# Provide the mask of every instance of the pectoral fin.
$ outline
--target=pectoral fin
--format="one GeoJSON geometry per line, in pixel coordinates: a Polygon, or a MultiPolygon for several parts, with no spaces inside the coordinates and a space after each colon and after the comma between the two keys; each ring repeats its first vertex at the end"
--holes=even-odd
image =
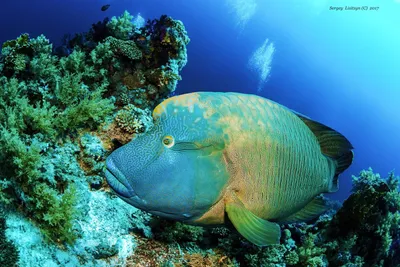
{"type": "Polygon", "coordinates": [[[323,198],[319,197],[316,197],[304,207],[304,208],[297,212],[285,218],[279,220],[279,223],[286,223],[301,222],[310,220],[318,216],[322,213],[327,210],[326,202],[323,198]]]}
{"type": "Polygon", "coordinates": [[[280,240],[281,231],[279,225],[260,218],[255,215],[244,207],[243,203],[238,200],[234,202],[227,203],[225,209],[230,220],[239,233],[249,241],[256,245],[260,246],[264,246],[272,244],[278,244],[280,240]]]}

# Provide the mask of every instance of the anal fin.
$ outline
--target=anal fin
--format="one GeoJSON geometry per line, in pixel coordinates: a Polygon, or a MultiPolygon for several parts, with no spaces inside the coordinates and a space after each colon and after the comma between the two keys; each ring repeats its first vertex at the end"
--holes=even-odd
{"type": "Polygon", "coordinates": [[[243,204],[240,200],[237,199],[233,202],[227,203],[225,209],[230,220],[239,233],[249,241],[256,245],[260,246],[264,246],[272,244],[279,244],[281,234],[281,230],[279,225],[260,218],[252,213],[251,211],[247,210],[243,204]]]}
{"type": "Polygon", "coordinates": [[[310,220],[315,218],[327,210],[326,200],[321,197],[318,196],[308,203],[304,208],[293,214],[285,218],[277,220],[281,223],[287,224],[288,223],[301,222],[310,220]]]}

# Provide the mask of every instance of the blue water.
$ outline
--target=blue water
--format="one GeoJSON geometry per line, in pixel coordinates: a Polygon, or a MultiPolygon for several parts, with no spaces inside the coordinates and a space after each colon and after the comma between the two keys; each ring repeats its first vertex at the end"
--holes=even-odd
{"type": "Polygon", "coordinates": [[[393,169],[400,173],[400,33],[400,1],[355,0],[307,1],[301,1],[235,0],[115,0],[111,1],[79,0],[58,1],[54,0],[15,0],[2,3],[0,10],[0,43],[13,38],[26,31],[33,37],[43,33],[55,43],[59,44],[63,34],[87,31],[91,25],[107,16],[120,15],[126,9],[135,16],[138,12],[146,19],[158,18],[163,13],[183,21],[191,39],[188,49],[188,64],[182,71],[183,80],[178,85],[177,93],[197,91],[232,91],[257,94],[274,100],[327,125],[344,134],[355,146],[355,162],[341,177],[341,187],[335,198],[344,199],[351,189],[351,174],[357,174],[361,169],[370,167],[384,176],[393,169]],[[253,53],[267,40],[274,45],[275,51],[272,58],[268,80],[260,88],[260,74],[249,69],[248,62],[253,53]],[[257,6],[247,20],[241,20],[232,4],[240,2],[241,7],[252,4],[257,6]],[[347,6],[357,6],[378,7],[378,10],[358,11],[345,10],[341,11],[330,10],[330,7],[347,6]],[[106,12],[99,11],[103,4],[112,4],[106,12]]]}

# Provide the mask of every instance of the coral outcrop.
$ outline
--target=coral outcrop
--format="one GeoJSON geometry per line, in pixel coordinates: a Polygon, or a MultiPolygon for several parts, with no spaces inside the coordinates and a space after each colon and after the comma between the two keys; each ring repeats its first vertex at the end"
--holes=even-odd
{"type": "Polygon", "coordinates": [[[105,266],[124,263],[137,245],[130,231],[135,231],[150,237],[151,233],[146,224],[149,216],[113,197],[104,179],[104,161],[110,151],[151,127],[152,123],[151,110],[176,89],[180,69],[174,67],[178,63],[182,68],[186,63],[186,46],[189,41],[182,23],[165,16],[158,20],[150,20],[139,29],[132,22],[133,17],[127,12],[120,16],[95,24],[88,32],[65,37],[63,45],[57,48],[43,35],[33,38],[26,33],[3,44],[0,57],[0,206],[7,211],[0,219],[0,234],[10,240],[3,239],[1,245],[9,252],[7,262],[19,261],[20,266],[105,266]],[[160,33],[169,31],[171,35],[168,47],[154,40],[163,41],[160,33]],[[157,51],[164,55],[162,62],[157,58],[159,54],[150,51],[157,51]],[[13,247],[12,240],[17,248],[11,253],[13,247]],[[21,255],[18,261],[17,250],[21,255]],[[155,22],[161,21],[156,27],[155,22]]]}

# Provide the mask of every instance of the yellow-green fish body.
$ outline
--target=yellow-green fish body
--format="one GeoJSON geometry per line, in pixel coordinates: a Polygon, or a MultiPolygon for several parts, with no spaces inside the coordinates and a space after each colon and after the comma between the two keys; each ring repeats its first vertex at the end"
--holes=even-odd
{"type": "Polygon", "coordinates": [[[277,220],[287,217],[306,205],[316,196],[324,192],[329,192],[335,170],[334,160],[323,155],[316,137],[309,128],[298,116],[288,109],[272,101],[253,95],[229,94],[221,94],[214,105],[206,105],[211,110],[217,108],[222,117],[215,122],[215,127],[223,129],[223,133],[226,137],[223,159],[230,175],[227,191],[234,190],[246,208],[261,218],[277,220]]]}
{"type": "Polygon", "coordinates": [[[259,246],[279,242],[280,228],[275,222],[290,222],[306,220],[316,216],[324,210],[323,202],[316,197],[322,193],[337,191],[337,176],[352,163],[352,146],[343,136],[331,129],[294,112],[287,108],[272,101],[258,96],[235,93],[212,93],[200,92],[173,97],[158,105],[153,113],[155,128],[142,139],[135,140],[114,152],[107,161],[108,170],[107,179],[116,192],[122,191],[121,197],[130,204],[162,216],[197,224],[223,224],[226,214],[240,233],[249,240],[259,246]],[[139,158],[148,158],[139,164],[128,159],[139,158]],[[138,179],[138,175],[145,175],[146,179],[138,179]],[[115,176],[123,185],[115,182],[115,176]],[[143,186],[147,181],[152,186],[143,186]]]}

